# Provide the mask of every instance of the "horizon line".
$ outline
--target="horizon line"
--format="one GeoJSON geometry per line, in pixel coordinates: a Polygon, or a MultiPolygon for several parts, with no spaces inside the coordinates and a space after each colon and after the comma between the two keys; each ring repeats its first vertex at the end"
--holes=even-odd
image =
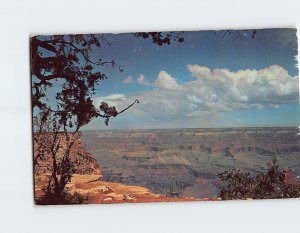
{"type": "Polygon", "coordinates": [[[141,128],[123,129],[85,129],[80,131],[121,131],[140,130],[178,130],[183,129],[181,130],[188,129],[201,129],[205,130],[228,129],[246,129],[265,128],[299,128],[300,130],[300,126],[244,126],[236,127],[238,126],[234,126],[230,127],[188,127],[170,128],[141,128]]]}

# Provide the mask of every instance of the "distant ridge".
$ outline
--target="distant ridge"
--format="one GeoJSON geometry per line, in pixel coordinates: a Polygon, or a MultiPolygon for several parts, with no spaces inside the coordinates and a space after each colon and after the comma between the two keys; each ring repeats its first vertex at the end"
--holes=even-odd
{"type": "Polygon", "coordinates": [[[298,132],[299,127],[297,126],[250,126],[246,127],[226,127],[206,128],[163,128],[143,129],[96,129],[82,130],[82,132],[101,131],[108,131],[106,132],[115,131],[122,131],[126,132],[131,131],[178,131],[180,130],[185,131],[199,130],[206,131],[233,131],[252,130],[270,129],[273,130],[297,130],[298,132]]]}

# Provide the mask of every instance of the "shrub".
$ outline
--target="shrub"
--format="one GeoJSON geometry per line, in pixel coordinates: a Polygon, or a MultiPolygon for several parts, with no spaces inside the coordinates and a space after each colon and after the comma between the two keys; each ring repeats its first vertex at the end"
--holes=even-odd
{"type": "Polygon", "coordinates": [[[222,200],[245,199],[268,199],[291,198],[295,198],[300,197],[300,188],[288,183],[286,178],[287,172],[279,170],[279,167],[276,159],[273,159],[271,166],[266,173],[263,173],[253,177],[248,173],[244,173],[239,170],[234,169],[230,171],[226,171],[219,174],[219,177],[222,181],[228,184],[220,190],[220,196],[222,200]]]}

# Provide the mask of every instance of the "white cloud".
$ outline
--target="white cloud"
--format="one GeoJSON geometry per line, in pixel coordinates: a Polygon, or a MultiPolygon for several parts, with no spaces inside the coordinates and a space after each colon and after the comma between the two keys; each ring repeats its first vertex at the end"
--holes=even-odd
{"type": "Polygon", "coordinates": [[[179,85],[177,83],[176,79],[171,76],[171,75],[164,71],[160,71],[155,82],[155,86],[162,89],[176,91],[174,90],[179,90],[179,85]]]}
{"type": "Polygon", "coordinates": [[[145,76],[144,74],[140,74],[138,78],[135,80],[130,76],[123,80],[123,83],[128,84],[132,83],[136,83],[140,85],[147,86],[154,86],[161,89],[173,91],[177,91],[180,90],[180,86],[177,83],[176,79],[174,78],[169,74],[165,71],[160,71],[158,74],[156,79],[154,83],[149,81],[145,76]]]}
{"type": "Polygon", "coordinates": [[[100,96],[93,98],[94,105],[97,107],[99,107],[101,103],[101,102],[105,102],[112,106],[116,106],[122,105],[123,102],[126,101],[126,96],[123,94],[116,93],[118,94],[114,94],[106,96],[100,96]]]}
{"type": "MultiPolygon", "coordinates": [[[[140,100],[140,104],[136,104],[131,110],[131,116],[145,121],[149,121],[149,125],[153,124],[153,119],[155,119],[155,127],[176,127],[176,125],[182,127],[209,127],[213,126],[224,125],[222,117],[222,113],[238,110],[246,110],[250,108],[255,108],[260,109],[266,107],[271,107],[278,108],[280,104],[291,103],[297,103],[299,94],[299,78],[290,76],[286,70],[278,65],[274,65],[260,70],[251,70],[247,69],[234,72],[227,69],[217,69],[211,70],[206,67],[198,65],[187,65],[188,69],[195,80],[179,84],[176,81],[171,75],[164,71],[159,72],[156,80],[153,85],[156,89],[149,91],[142,91],[132,95],[114,94],[109,96],[97,98],[98,102],[105,101],[117,107],[118,110],[125,108],[136,99],[140,100]]],[[[144,83],[146,79],[144,76],[140,76],[140,83],[144,83]]]]}
{"type": "Polygon", "coordinates": [[[195,65],[189,64],[188,66],[187,64],[187,69],[191,72],[193,77],[200,77],[198,76],[204,77],[208,77],[211,73],[210,69],[204,66],[195,65]]]}
{"type": "Polygon", "coordinates": [[[137,79],[137,82],[138,84],[148,86],[152,84],[144,77],[146,76],[142,74],[141,73],[137,79]]]}
{"type": "Polygon", "coordinates": [[[143,85],[147,86],[152,85],[146,78],[145,75],[141,74],[140,74],[138,78],[135,80],[131,77],[133,76],[129,76],[125,79],[123,81],[124,84],[138,83],[139,85],[143,85]]]}
{"type": "Polygon", "coordinates": [[[124,79],[123,82],[123,83],[128,84],[133,83],[133,79],[132,76],[126,76],[128,77],[124,79]]]}
{"type": "Polygon", "coordinates": [[[210,100],[221,100],[228,108],[237,109],[246,109],[252,107],[262,108],[264,106],[271,106],[286,103],[296,102],[298,100],[299,90],[299,77],[291,77],[285,69],[277,65],[273,65],[269,67],[259,70],[249,70],[249,69],[232,72],[227,69],[217,69],[211,70],[206,67],[198,65],[188,65],[187,68],[196,79],[193,83],[193,88],[189,82],[185,84],[189,89],[192,88],[200,97],[203,93],[200,87],[205,87],[207,93],[211,98],[213,93],[215,96],[210,100]]]}

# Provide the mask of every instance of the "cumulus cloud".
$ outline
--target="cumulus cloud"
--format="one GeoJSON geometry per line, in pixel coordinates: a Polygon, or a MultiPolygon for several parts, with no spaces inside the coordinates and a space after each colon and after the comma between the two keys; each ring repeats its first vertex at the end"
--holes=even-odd
{"type": "Polygon", "coordinates": [[[176,79],[171,76],[171,75],[164,71],[160,71],[155,82],[155,86],[162,89],[176,91],[174,90],[179,90],[179,85],[177,83],[176,79]]]}
{"type": "MultiPolygon", "coordinates": [[[[142,91],[126,96],[122,94],[116,94],[104,97],[99,97],[99,101],[104,101],[116,106],[118,110],[126,107],[136,99],[140,99],[140,104],[135,105],[131,110],[131,115],[137,118],[147,120],[151,123],[155,122],[155,127],[176,127],[177,124],[183,127],[208,127],[213,126],[217,127],[218,121],[222,126],[222,115],[226,112],[238,110],[246,110],[252,108],[261,109],[267,107],[272,107],[277,108],[282,104],[299,102],[299,76],[291,77],[285,69],[277,65],[258,70],[252,69],[239,70],[235,72],[225,69],[214,69],[212,70],[207,67],[198,65],[188,65],[187,68],[194,80],[179,84],[171,75],[164,71],[160,71],[154,83],[148,84],[157,87],[152,90],[142,91]]],[[[140,83],[145,83],[145,77],[140,75],[140,83]]]]}
{"type": "Polygon", "coordinates": [[[135,81],[132,77],[133,76],[129,76],[123,80],[124,85],[125,84],[138,83],[139,85],[143,85],[146,86],[153,85],[146,79],[145,75],[142,74],[141,73],[135,81]]]}
{"type": "Polygon", "coordinates": [[[147,86],[154,86],[154,87],[166,90],[175,91],[180,90],[180,86],[177,83],[176,79],[174,78],[169,74],[165,71],[160,71],[157,76],[155,81],[153,82],[151,82],[147,79],[146,78],[144,74],[140,74],[136,80],[135,80],[130,76],[123,80],[123,83],[127,84],[136,83],[140,85],[147,86]]]}
{"type": "Polygon", "coordinates": [[[193,77],[208,77],[211,73],[210,69],[204,66],[189,64],[188,66],[187,64],[187,69],[191,72],[193,77]]]}
{"type": "Polygon", "coordinates": [[[279,104],[297,102],[299,94],[299,77],[291,77],[285,69],[277,65],[273,65],[269,67],[259,70],[249,70],[249,69],[233,72],[227,69],[217,69],[211,70],[205,66],[195,65],[188,65],[187,67],[192,76],[196,78],[196,81],[184,84],[190,89],[191,87],[197,96],[201,96],[203,92],[200,87],[205,87],[205,91],[212,103],[213,102],[221,101],[230,109],[246,109],[252,107],[262,108],[264,106],[274,106],[279,104]]]}
{"type": "Polygon", "coordinates": [[[148,86],[152,84],[144,77],[146,76],[142,74],[141,73],[137,79],[137,82],[138,84],[148,86]]]}

